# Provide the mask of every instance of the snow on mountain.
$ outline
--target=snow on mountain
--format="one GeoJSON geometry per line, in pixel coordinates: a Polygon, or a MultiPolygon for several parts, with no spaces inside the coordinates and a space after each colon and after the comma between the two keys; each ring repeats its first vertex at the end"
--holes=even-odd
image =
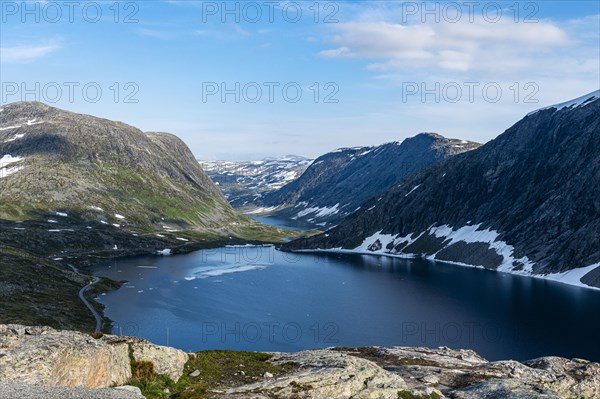
{"type": "MultiPolygon", "coordinates": [[[[278,158],[268,158],[256,161],[199,161],[204,170],[221,189],[226,197],[233,206],[243,208],[254,203],[265,194],[279,189],[300,176],[311,164],[312,160],[297,155],[288,155],[278,158]]],[[[267,210],[272,211],[277,207],[252,209],[253,213],[262,213],[267,210]]]]}
{"type": "Polygon", "coordinates": [[[571,107],[576,108],[581,106],[585,106],[591,103],[596,99],[600,98],[600,90],[596,91],[588,94],[572,100],[558,104],[541,108],[537,110],[530,112],[527,116],[533,115],[538,112],[550,109],[562,110],[562,109],[571,107]]]}
{"type": "Polygon", "coordinates": [[[326,233],[286,243],[283,248],[289,250],[321,250],[339,252],[367,253],[398,257],[417,257],[466,266],[480,267],[501,272],[551,279],[574,285],[600,288],[600,181],[600,92],[593,93],[546,109],[556,111],[536,112],[525,117],[495,139],[472,151],[447,159],[397,183],[381,194],[371,199],[326,233]]]}

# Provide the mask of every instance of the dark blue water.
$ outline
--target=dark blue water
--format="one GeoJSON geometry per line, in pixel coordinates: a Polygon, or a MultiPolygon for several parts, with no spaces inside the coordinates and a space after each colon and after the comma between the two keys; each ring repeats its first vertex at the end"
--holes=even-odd
{"type": "Polygon", "coordinates": [[[358,255],[318,254],[286,254],[269,247],[211,249],[180,256],[132,258],[94,267],[95,274],[129,282],[122,288],[99,298],[107,306],[106,313],[115,322],[115,333],[138,335],[159,344],[167,344],[186,350],[198,350],[215,348],[260,351],[292,351],[318,347],[388,345],[472,348],[488,359],[527,359],[545,355],[553,355],[600,360],[600,292],[551,282],[420,260],[407,260],[358,255]]]}
{"type": "Polygon", "coordinates": [[[309,230],[317,228],[323,228],[318,226],[308,223],[301,221],[286,219],[264,216],[250,215],[246,215],[259,222],[277,227],[290,229],[293,230],[309,230]]]}

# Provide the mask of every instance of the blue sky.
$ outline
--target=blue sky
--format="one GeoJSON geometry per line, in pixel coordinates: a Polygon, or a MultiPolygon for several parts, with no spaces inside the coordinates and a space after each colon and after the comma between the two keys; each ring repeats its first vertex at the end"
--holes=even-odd
{"type": "Polygon", "coordinates": [[[0,55],[1,103],[35,99],[70,110],[123,121],[147,131],[168,131],[183,138],[199,158],[242,160],[289,154],[315,156],[342,146],[370,145],[399,140],[430,130],[447,136],[485,142],[497,136],[531,110],[580,96],[600,88],[600,1],[588,1],[490,2],[481,1],[472,9],[467,2],[306,1],[294,2],[203,2],[199,1],[75,2],[71,9],[64,1],[16,2],[1,0],[0,55]],[[222,88],[230,90],[223,98],[222,88]]]}

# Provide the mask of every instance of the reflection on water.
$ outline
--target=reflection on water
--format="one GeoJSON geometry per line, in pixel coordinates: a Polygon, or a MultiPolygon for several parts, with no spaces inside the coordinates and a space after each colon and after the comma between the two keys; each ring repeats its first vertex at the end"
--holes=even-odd
{"type": "Polygon", "coordinates": [[[136,334],[159,344],[169,344],[189,351],[213,348],[265,351],[292,351],[316,347],[386,345],[472,348],[488,359],[526,359],[544,355],[553,355],[600,360],[597,332],[600,328],[600,293],[557,283],[420,260],[406,260],[363,255],[319,254],[293,254],[280,252],[271,247],[229,247],[202,251],[180,256],[130,258],[94,267],[95,274],[129,282],[120,290],[103,295],[100,299],[107,307],[106,314],[116,322],[115,333],[136,334]]]}

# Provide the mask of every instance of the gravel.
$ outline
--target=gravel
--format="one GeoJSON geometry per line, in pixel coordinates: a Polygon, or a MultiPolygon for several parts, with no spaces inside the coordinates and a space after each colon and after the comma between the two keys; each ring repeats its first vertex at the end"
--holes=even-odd
{"type": "Polygon", "coordinates": [[[47,387],[25,384],[17,381],[11,380],[0,379],[0,398],[5,399],[146,399],[141,394],[138,388],[128,386],[108,389],[91,389],[79,387],[47,387]]]}

